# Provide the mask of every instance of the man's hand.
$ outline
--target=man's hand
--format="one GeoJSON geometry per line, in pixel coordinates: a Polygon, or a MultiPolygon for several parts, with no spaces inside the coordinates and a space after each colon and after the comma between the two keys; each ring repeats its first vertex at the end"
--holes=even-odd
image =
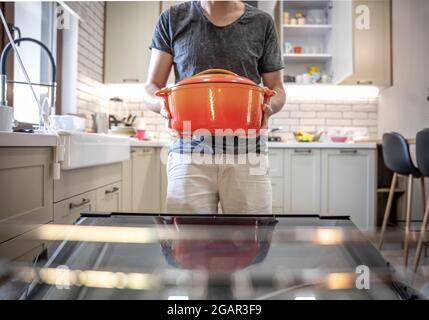
{"type": "Polygon", "coordinates": [[[166,107],[165,108],[165,103],[162,103],[162,106],[159,113],[160,113],[161,116],[168,120],[170,120],[170,117],[166,107]]]}
{"type": "Polygon", "coordinates": [[[262,106],[262,112],[263,110],[262,118],[262,122],[261,129],[267,129],[268,127],[268,122],[269,118],[273,113],[274,115],[273,109],[272,109],[270,104],[264,103],[262,106]]]}

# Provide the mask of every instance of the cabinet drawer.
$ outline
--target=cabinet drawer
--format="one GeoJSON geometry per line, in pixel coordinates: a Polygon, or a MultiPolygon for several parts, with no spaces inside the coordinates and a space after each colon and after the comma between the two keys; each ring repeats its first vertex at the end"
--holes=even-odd
{"type": "Polygon", "coordinates": [[[94,191],[88,192],[54,204],[54,224],[73,224],[80,217],[80,213],[86,211],[95,211],[95,193],[94,191]]]}
{"type": "Polygon", "coordinates": [[[269,155],[270,175],[272,177],[282,177],[283,175],[283,153],[284,153],[282,149],[276,149],[272,150],[269,150],[269,155]]]}
{"type": "Polygon", "coordinates": [[[46,245],[42,240],[35,240],[35,233],[37,232],[37,228],[29,232],[21,235],[13,239],[0,244],[0,259],[3,259],[11,261],[17,261],[31,264],[36,257],[45,249],[46,245]]]}
{"type": "Polygon", "coordinates": [[[54,203],[88,191],[90,191],[122,180],[122,164],[118,163],[112,164],[99,166],[79,169],[71,170],[63,170],[61,173],[61,179],[54,182],[54,203]]]}
{"type": "Polygon", "coordinates": [[[121,205],[121,183],[114,183],[98,189],[96,191],[96,211],[105,211],[116,212],[120,211],[121,205]]]}
{"type": "Polygon", "coordinates": [[[271,178],[272,190],[272,204],[273,208],[276,207],[283,207],[283,182],[281,178],[271,178]]]}

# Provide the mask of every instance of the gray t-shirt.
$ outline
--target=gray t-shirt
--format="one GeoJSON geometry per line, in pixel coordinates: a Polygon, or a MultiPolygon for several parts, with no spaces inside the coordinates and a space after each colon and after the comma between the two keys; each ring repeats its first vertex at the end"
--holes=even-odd
{"type": "MultiPolygon", "coordinates": [[[[150,47],[172,54],[176,82],[202,71],[215,68],[226,69],[253,80],[257,84],[261,84],[261,74],[283,69],[283,63],[274,23],[270,15],[245,3],[245,11],[242,16],[231,24],[223,27],[216,26],[208,20],[199,1],[191,1],[173,6],[162,12],[154,31],[150,47]]],[[[205,139],[205,137],[196,137],[192,140],[176,139],[169,149],[176,152],[194,152],[225,153],[232,149],[236,153],[260,151],[266,148],[261,145],[263,139],[257,143],[251,143],[252,147],[248,146],[247,139],[238,138],[230,139],[225,139],[218,137],[214,139],[205,139]],[[205,144],[205,140],[211,142],[205,144]],[[223,143],[213,143],[223,141],[223,143]],[[234,145],[231,149],[231,143],[234,145]],[[253,146],[257,146],[256,150],[253,146]]]]}

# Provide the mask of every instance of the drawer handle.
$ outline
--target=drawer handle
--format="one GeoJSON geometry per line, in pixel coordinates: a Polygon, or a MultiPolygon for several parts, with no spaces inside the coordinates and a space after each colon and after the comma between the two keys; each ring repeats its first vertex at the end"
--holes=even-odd
{"type": "Polygon", "coordinates": [[[78,208],[90,203],[90,199],[84,198],[83,197],[82,202],[78,203],[79,204],[71,203],[69,205],[69,209],[73,209],[78,208]]]}
{"type": "Polygon", "coordinates": [[[124,81],[122,82],[127,83],[138,83],[139,81],[139,79],[135,78],[127,78],[122,80],[124,81]]]}
{"type": "Polygon", "coordinates": [[[118,187],[114,187],[110,190],[105,190],[105,193],[106,195],[114,193],[120,190],[119,189],[118,187]]]}
{"type": "Polygon", "coordinates": [[[311,154],[312,152],[312,150],[310,149],[295,149],[294,151],[295,153],[304,154],[311,154]]]}
{"type": "Polygon", "coordinates": [[[372,85],[373,83],[373,81],[369,80],[358,80],[357,83],[357,85],[372,85]]]}
{"type": "Polygon", "coordinates": [[[130,153],[132,154],[136,153],[136,150],[131,150],[130,153]]]}
{"type": "Polygon", "coordinates": [[[352,150],[340,150],[340,153],[343,154],[357,154],[358,152],[358,151],[354,149],[352,150]]]}

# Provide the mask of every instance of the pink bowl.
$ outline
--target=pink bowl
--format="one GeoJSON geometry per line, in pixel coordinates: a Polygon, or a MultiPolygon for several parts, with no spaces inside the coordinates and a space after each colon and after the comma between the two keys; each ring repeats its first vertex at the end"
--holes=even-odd
{"type": "Polygon", "coordinates": [[[332,136],[331,138],[332,142],[341,143],[342,143],[346,142],[348,138],[345,136],[332,136]]]}

